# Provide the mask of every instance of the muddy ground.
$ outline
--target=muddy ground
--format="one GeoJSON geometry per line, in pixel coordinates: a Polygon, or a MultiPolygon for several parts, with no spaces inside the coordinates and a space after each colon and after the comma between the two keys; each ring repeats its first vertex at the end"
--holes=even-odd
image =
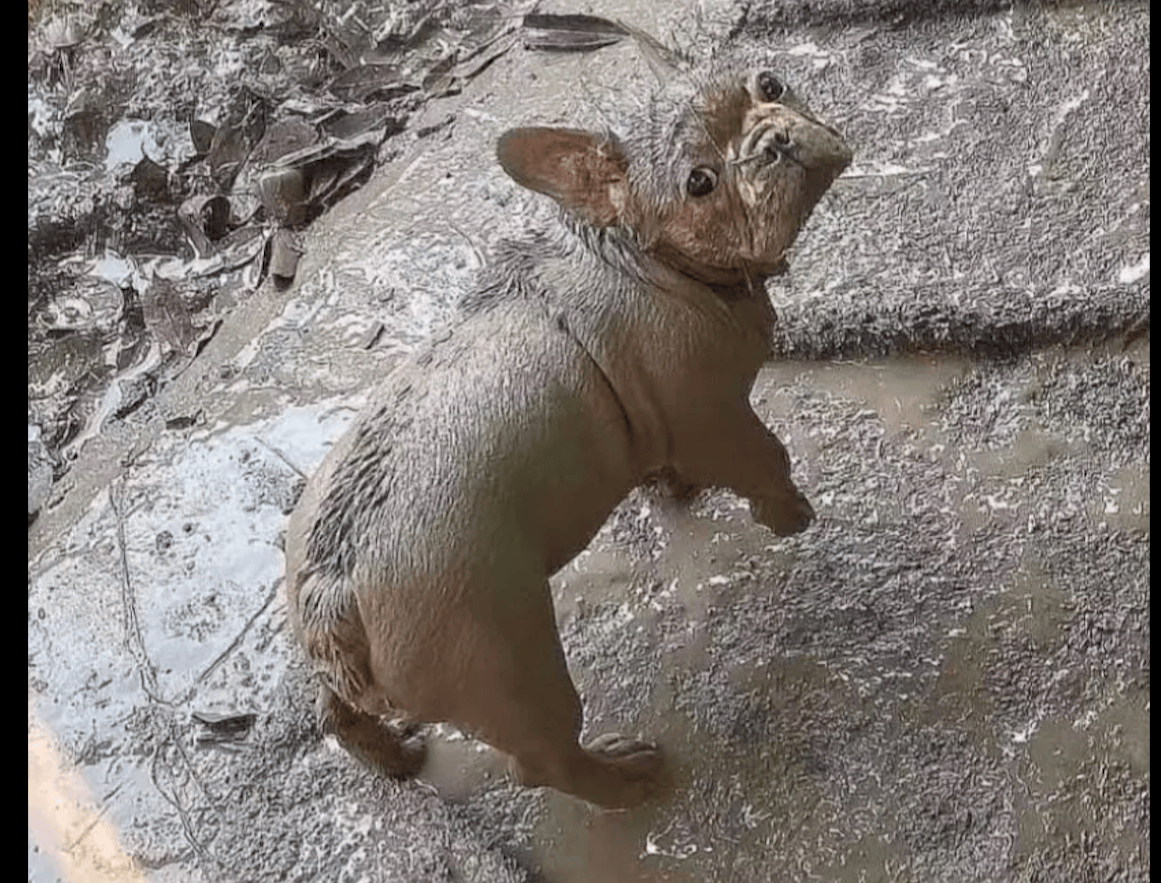
{"type": "Polygon", "coordinates": [[[505,179],[490,147],[510,125],[615,123],[617,97],[650,76],[630,45],[551,57],[516,46],[456,94],[418,108],[405,150],[310,228],[294,285],[264,285],[238,303],[197,356],[144,407],[93,432],[29,531],[29,879],[195,881],[979,881],[1075,883],[1149,880],[1149,5],[707,3],[646,9],[605,0],[577,10],[613,16],[694,47],[760,40],[780,50],[785,77],[854,144],[857,160],[815,212],[783,278],[772,284],[782,357],[760,375],[754,405],[790,448],[797,479],[821,517],[804,535],[778,540],[750,522],[744,502],[709,492],[686,511],[640,491],[619,508],[589,549],[553,581],[568,660],[586,703],[589,731],[640,730],[658,738],[672,758],[678,786],[669,800],[625,813],[602,812],[556,793],[512,788],[495,756],[447,729],[433,735],[433,757],[419,782],[379,781],[314,731],[311,684],[287,628],[279,534],[298,485],[357,410],[374,378],[449,319],[489,246],[549,210],[505,179]]]}

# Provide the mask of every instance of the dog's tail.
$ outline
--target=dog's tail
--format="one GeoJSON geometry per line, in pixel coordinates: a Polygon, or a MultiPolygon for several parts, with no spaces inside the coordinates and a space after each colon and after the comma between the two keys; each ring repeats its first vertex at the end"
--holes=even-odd
{"type": "Polygon", "coordinates": [[[296,625],[307,653],[324,681],[318,697],[319,724],[324,734],[333,734],[355,758],[383,775],[399,778],[413,776],[423,765],[425,750],[414,723],[385,720],[398,715],[372,676],[370,645],[355,595],[345,577],[319,568],[306,567],[297,577],[290,595],[296,625]]]}
{"type": "Polygon", "coordinates": [[[309,657],[323,676],[327,687],[348,704],[374,714],[388,713],[373,707],[383,702],[373,698],[369,639],[354,594],[344,577],[330,574],[324,568],[308,567],[295,576],[297,584],[290,594],[300,636],[309,657]]]}

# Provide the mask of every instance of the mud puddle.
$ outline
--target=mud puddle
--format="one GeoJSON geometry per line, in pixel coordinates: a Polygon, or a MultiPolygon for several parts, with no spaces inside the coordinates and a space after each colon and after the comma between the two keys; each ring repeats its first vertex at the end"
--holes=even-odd
{"type": "MultiPolygon", "coordinates": [[[[891,769],[875,770],[885,750],[909,750],[900,729],[954,731],[958,746],[984,768],[976,787],[1010,774],[1048,783],[1009,814],[1014,857],[1038,855],[1063,828],[1075,837],[1100,825],[1085,806],[1042,808],[1085,775],[1100,735],[1115,727],[1117,740],[1101,749],[1148,782],[1148,700],[1135,693],[1094,703],[1080,719],[1045,706],[1008,726],[995,668],[1013,639],[1042,659],[1047,692],[1076,678],[1076,664],[1059,661],[1074,634],[1078,599],[1037,543],[1025,538],[993,581],[993,562],[977,564],[987,588],[948,599],[922,621],[851,594],[810,600],[812,545],[804,538],[778,539],[750,523],[746,505],[728,493],[710,492],[687,509],[654,495],[635,497],[581,556],[553,579],[558,615],[593,735],[615,728],[656,736],[668,752],[677,788],[667,800],[628,812],[602,812],[548,790],[526,858],[551,881],[916,880],[916,843],[905,843],[909,820],[891,783],[923,791],[891,769]],[[597,642],[608,655],[596,672],[574,657],[578,641],[597,642]],[[608,701],[624,681],[649,681],[627,702],[608,701]],[[752,627],[761,639],[756,648],[739,636],[752,627]]],[[[898,358],[871,362],[774,364],[762,372],[753,394],[759,414],[782,435],[821,517],[814,531],[832,539],[843,560],[876,560],[885,534],[898,536],[909,520],[942,517],[945,553],[971,557],[998,535],[1022,533],[1070,497],[1087,530],[1149,532],[1148,463],[1122,457],[1078,411],[1063,421],[1054,390],[1074,388],[1093,370],[1116,383],[1124,371],[1139,382],[1149,363],[1148,340],[1121,353],[1120,346],[1039,353],[1002,367],[945,357],[898,358]],[[934,495],[925,502],[863,482],[869,474],[911,468],[934,495]],[[838,429],[862,439],[866,460],[848,483],[831,442],[838,429]],[[1089,500],[1067,471],[1090,471],[1089,500]]],[[[504,780],[503,762],[476,742],[435,745],[425,779],[454,801],[504,780]]],[[[910,810],[951,827],[973,823],[950,804],[910,810]]],[[[940,568],[929,565],[925,579],[938,585],[940,568]]],[[[894,581],[891,566],[877,577],[884,586],[894,581]]]]}
{"type": "MultiPolygon", "coordinates": [[[[684,507],[652,491],[634,491],[585,552],[552,579],[565,651],[586,707],[587,737],[614,730],[656,737],[668,754],[675,787],[666,799],[629,812],[602,812],[555,792],[511,788],[505,758],[446,727],[436,728],[419,788],[435,792],[547,881],[994,880],[1013,862],[1040,862],[1062,843],[1097,837],[1117,845],[1102,862],[1130,861],[1143,844],[1128,817],[1149,777],[1148,647],[1132,636],[1147,628],[1148,563],[1134,537],[1148,535],[1148,339],[1128,348],[1040,352],[1003,365],[924,357],[853,363],[779,363],[764,369],[754,390],[755,408],[789,445],[796,479],[816,505],[819,522],[800,536],[778,539],[750,521],[747,504],[727,492],[707,491],[684,507]],[[945,873],[924,874],[936,856],[945,873]]],[[[262,813],[273,798],[240,773],[265,752],[276,689],[296,660],[277,586],[282,567],[276,541],[295,485],[352,417],[352,396],[301,407],[258,390],[229,413],[245,426],[220,422],[153,445],[125,481],[98,497],[69,540],[29,569],[30,774],[44,800],[30,808],[30,861],[58,852],[62,871],[120,837],[134,860],[184,881],[182,861],[246,848],[231,806],[262,813]]],[[[361,783],[373,780],[334,747],[300,756],[295,765],[328,764],[361,783]]],[[[319,814],[316,794],[296,804],[286,835],[319,814]]],[[[304,689],[290,707],[308,722],[311,699],[304,689]]],[[[293,738],[318,746],[309,722],[293,738]]]]}

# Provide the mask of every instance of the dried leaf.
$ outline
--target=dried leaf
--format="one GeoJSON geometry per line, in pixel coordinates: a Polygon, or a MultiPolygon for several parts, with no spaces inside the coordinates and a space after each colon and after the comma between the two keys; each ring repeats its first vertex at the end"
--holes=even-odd
{"type": "Polygon", "coordinates": [[[187,310],[174,284],[166,280],[159,279],[149,286],[142,295],[143,312],[146,326],[157,340],[181,355],[193,356],[198,337],[193,327],[187,310]]]}
{"type": "Polygon", "coordinates": [[[131,377],[113,380],[120,394],[120,404],[114,409],[113,416],[117,419],[123,419],[138,409],[156,394],[158,387],[157,378],[151,373],[145,372],[131,377]]]}
{"type": "Polygon", "coordinates": [[[288,119],[271,124],[249,158],[250,162],[261,164],[273,163],[284,156],[298,152],[318,142],[319,135],[314,125],[295,119],[288,119]]]}
{"type": "Polygon", "coordinates": [[[327,114],[318,120],[318,125],[327,135],[340,140],[350,139],[374,130],[386,128],[391,135],[403,130],[405,120],[396,116],[388,103],[379,102],[356,111],[349,111],[338,109],[327,114]]]}
{"type": "Polygon", "coordinates": [[[458,78],[448,72],[438,72],[429,74],[424,78],[422,87],[428,99],[439,98],[457,94],[462,90],[462,83],[458,78]]]}
{"type": "Polygon", "coordinates": [[[235,741],[244,739],[257,719],[257,715],[253,713],[229,714],[216,714],[204,712],[194,712],[191,717],[208,732],[198,735],[198,743],[226,741],[235,741]]]}
{"type": "Polygon", "coordinates": [[[327,207],[340,199],[347,194],[358,179],[371,171],[374,159],[374,151],[365,146],[364,148],[330,157],[311,167],[312,179],[310,200],[312,207],[327,207]]]}
{"type": "Polygon", "coordinates": [[[365,350],[371,350],[380,338],[385,330],[385,324],[381,321],[376,321],[373,324],[362,337],[359,343],[359,348],[365,350]]]}
{"type": "Polygon", "coordinates": [[[203,195],[189,198],[178,208],[178,217],[198,257],[203,258],[211,256],[215,250],[213,242],[223,237],[228,230],[231,209],[229,201],[226,197],[219,195],[203,195]]]}
{"type": "Polygon", "coordinates": [[[214,179],[225,189],[230,185],[249,153],[246,142],[240,127],[220,127],[215,132],[207,158],[212,170],[214,179]]]}
{"type": "Polygon", "coordinates": [[[189,126],[191,140],[197,157],[205,156],[211,149],[216,132],[216,126],[201,120],[191,119],[189,126]]]}
{"type": "Polygon", "coordinates": [[[173,430],[178,430],[192,427],[198,424],[203,419],[203,411],[199,408],[193,415],[185,414],[172,416],[166,419],[165,425],[166,429],[173,430]]]}
{"type": "Polygon", "coordinates": [[[362,102],[375,95],[385,99],[414,91],[416,87],[403,79],[400,69],[393,65],[361,64],[339,75],[331,84],[330,91],[342,100],[349,101],[362,102]]]}
{"type": "Polygon", "coordinates": [[[237,228],[249,223],[263,206],[261,199],[255,194],[243,192],[234,192],[228,196],[230,207],[230,224],[231,228],[237,228]]]}
{"type": "Polygon", "coordinates": [[[280,229],[273,235],[270,265],[270,273],[276,280],[286,284],[293,280],[297,269],[297,265],[304,251],[300,238],[287,229],[280,229]]]}
{"type": "Polygon", "coordinates": [[[553,51],[588,51],[611,45],[625,38],[629,33],[625,27],[607,19],[596,16],[580,14],[528,14],[523,17],[523,41],[526,48],[553,51]]]}
{"type": "Polygon", "coordinates": [[[452,72],[457,78],[465,81],[473,78],[481,73],[496,60],[511,49],[515,45],[519,38],[513,29],[501,33],[494,39],[489,41],[456,65],[452,72]]]}
{"type": "Polygon", "coordinates": [[[304,221],[306,207],[304,203],[305,189],[304,177],[301,169],[292,167],[274,168],[259,179],[258,186],[259,195],[266,210],[268,217],[283,225],[294,226],[304,221]]]}
{"type": "Polygon", "coordinates": [[[248,265],[262,254],[268,233],[262,227],[256,225],[236,229],[228,234],[216,244],[216,256],[220,258],[220,262],[213,272],[227,272],[248,265]]]}
{"type": "Polygon", "coordinates": [[[136,165],[130,174],[129,179],[133,181],[136,199],[154,202],[164,202],[169,200],[168,183],[169,176],[166,169],[145,155],[143,150],[143,157],[136,165]]]}

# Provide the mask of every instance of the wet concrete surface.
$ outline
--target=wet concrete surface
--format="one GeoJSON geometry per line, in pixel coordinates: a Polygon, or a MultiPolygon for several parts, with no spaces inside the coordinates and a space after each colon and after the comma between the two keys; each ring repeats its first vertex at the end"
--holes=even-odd
{"type": "Polygon", "coordinates": [[[29,746],[30,879],[126,879],[106,851],[115,838],[145,880],[800,881],[1140,881],[1149,880],[1149,335],[1124,346],[1118,334],[1148,314],[1148,83],[1148,6],[1041,8],[898,20],[854,15],[840,2],[803,14],[789,34],[758,5],[708,7],[697,32],[684,9],[653,15],[610,4],[582,10],[621,16],[655,33],[768,41],[784,48],[788,79],[856,144],[857,162],[816,212],[774,296],[784,357],[765,368],[753,393],[757,410],[788,444],[797,479],[821,517],[804,535],[780,540],[750,522],[744,502],[710,491],[685,510],[641,490],[620,507],[588,550],[553,579],[565,650],[586,705],[588,731],[639,730],[660,739],[675,767],[674,794],[631,812],[605,813],[553,792],[520,790],[507,783],[502,759],[443,728],[419,782],[378,781],[314,731],[312,685],[286,625],[279,532],[298,485],[356,412],[374,378],[449,319],[488,246],[549,210],[502,177],[489,146],[513,124],[597,124],[646,73],[630,47],[550,59],[516,49],[458,96],[429,104],[416,130],[452,117],[312,228],[296,285],[284,293],[267,286],[240,305],[190,368],[161,393],[156,414],[112,425],[91,440],[29,535],[29,746]],[[188,429],[165,429],[173,415],[195,416],[188,429]]]}

